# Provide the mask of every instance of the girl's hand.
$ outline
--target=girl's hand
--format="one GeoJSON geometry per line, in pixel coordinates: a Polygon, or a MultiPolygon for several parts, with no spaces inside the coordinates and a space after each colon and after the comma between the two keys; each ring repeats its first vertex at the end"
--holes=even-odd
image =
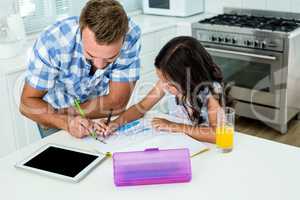
{"type": "Polygon", "coordinates": [[[94,125],[93,127],[97,134],[103,137],[106,137],[113,134],[118,127],[115,123],[112,122],[108,125],[106,125],[106,120],[94,120],[94,125]]]}
{"type": "Polygon", "coordinates": [[[172,122],[162,118],[154,118],[152,121],[152,126],[156,129],[162,131],[174,131],[174,126],[176,126],[176,123],[172,122]]]}

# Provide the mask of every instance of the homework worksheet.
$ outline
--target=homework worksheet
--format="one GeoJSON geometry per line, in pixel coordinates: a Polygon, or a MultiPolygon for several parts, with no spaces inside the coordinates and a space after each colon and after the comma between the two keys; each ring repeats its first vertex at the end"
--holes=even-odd
{"type": "MultiPolygon", "coordinates": [[[[150,120],[145,119],[141,119],[129,123],[122,127],[113,135],[105,139],[105,144],[98,142],[97,145],[98,151],[105,152],[111,152],[134,151],[142,151],[149,148],[169,149],[182,148],[189,148],[191,156],[193,156],[199,153],[208,149],[206,145],[182,133],[173,133],[162,131],[158,131],[152,128],[150,120]]],[[[87,138],[88,141],[94,138],[87,138]]]]}

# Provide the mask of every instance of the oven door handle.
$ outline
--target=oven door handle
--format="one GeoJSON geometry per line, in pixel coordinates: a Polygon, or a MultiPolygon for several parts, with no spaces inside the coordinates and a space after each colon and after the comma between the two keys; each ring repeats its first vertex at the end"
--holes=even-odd
{"type": "Polygon", "coordinates": [[[276,57],[272,56],[263,55],[248,53],[234,51],[226,50],[211,48],[205,48],[206,50],[219,53],[231,54],[234,55],[245,56],[249,57],[262,59],[276,61],[277,59],[276,57]]]}

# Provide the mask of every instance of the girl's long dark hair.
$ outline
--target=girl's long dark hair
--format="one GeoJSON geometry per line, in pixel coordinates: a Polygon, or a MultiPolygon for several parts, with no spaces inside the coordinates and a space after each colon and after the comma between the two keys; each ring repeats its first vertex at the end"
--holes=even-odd
{"type": "Polygon", "coordinates": [[[186,109],[192,121],[197,124],[201,124],[204,120],[201,114],[201,109],[203,104],[202,100],[198,94],[206,88],[218,99],[221,106],[224,105],[223,93],[216,94],[213,86],[213,82],[217,82],[223,87],[223,77],[222,72],[218,66],[214,62],[212,58],[200,43],[199,41],[194,38],[186,36],[181,36],[173,39],[166,44],[160,51],[155,60],[155,67],[160,70],[165,77],[175,83],[183,96],[183,99],[179,100],[186,109]],[[187,107],[193,110],[191,115],[188,111],[187,107]]]}

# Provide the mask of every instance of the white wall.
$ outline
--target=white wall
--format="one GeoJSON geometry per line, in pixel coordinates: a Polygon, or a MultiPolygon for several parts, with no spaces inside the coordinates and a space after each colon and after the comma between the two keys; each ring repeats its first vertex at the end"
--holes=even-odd
{"type": "Polygon", "coordinates": [[[218,13],[222,13],[223,11],[223,7],[235,7],[242,8],[257,9],[281,11],[294,12],[300,13],[300,0],[206,0],[206,10],[207,12],[218,13]]]}
{"type": "Polygon", "coordinates": [[[128,12],[140,9],[142,9],[142,0],[119,0],[124,6],[124,7],[126,10],[128,12]]]}
{"type": "MultiPolygon", "coordinates": [[[[123,5],[126,11],[128,12],[140,9],[142,9],[142,0],[119,0],[123,5]]],[[[71,15],[79,15],[81,11],[85,4],[88,0],[71,0],[72,9],[71,10],[71,15]]],[[[0,0],[1,1],[10,1],[8,0],[0,0]]]]}
{"type": "Polygon", "coordinates": [[[70,13],[71,11],[70,15],[79,16],[81,12],[82,9],[85,5],[88,0],[72,0],[70,1],[71,3],[71,9],[70,13]]]}
{"type": "Polygon", "coordinates": [[[0,0],[0,18],[8,15],[10,11],[11,13],[12,9],[13,0],[0,0]]]}

